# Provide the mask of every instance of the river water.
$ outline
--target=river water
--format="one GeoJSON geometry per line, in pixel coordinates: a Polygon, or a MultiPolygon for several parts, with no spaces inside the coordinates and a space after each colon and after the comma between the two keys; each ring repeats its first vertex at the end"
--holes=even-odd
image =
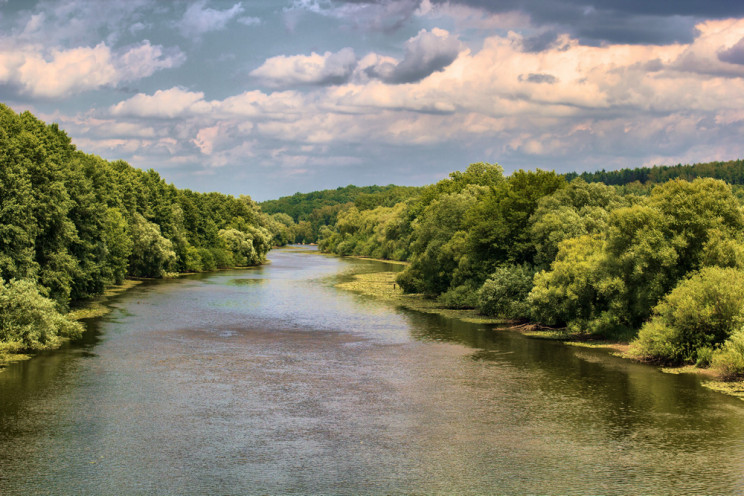
{"type": "Polygon", "coordinates": [[[705,390],[696,377],[663,374],[651,367],[620,360],[601,351],[574,348],[436,316],[399,309],[386,303],[335,289],[333,285],[351,271],[395,270],[398,266],[377,262],[335,258],[293,248],[271,251],[271,264],[250,270],[228,271],[142,285],[112,300],[113,313],[92,322],[83,342],[13,365],[0,374],[0,494],[527,494],[744,494],[744,402],[705,390]]]}

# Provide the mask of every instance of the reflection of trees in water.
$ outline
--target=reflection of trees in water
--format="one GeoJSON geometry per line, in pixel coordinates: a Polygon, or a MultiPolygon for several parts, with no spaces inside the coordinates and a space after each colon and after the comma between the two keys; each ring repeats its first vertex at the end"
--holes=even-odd
{"type": "Polygon", "coordinates": [[[653,367],[610,356],[606,350],[571,347],[558,342],[529,338],[514,332],[493,330],[490,326],[468,323],[432,314],[405,311],[415,338],[424,341],[452,342],[475,348],[470,357],[475,362],[496,367],[490,377],[515,394],[530,396],[525,422],[555,423],[556,429],[567,429],[565,436],[573,442],[598,443],[600,439],[616,446],[619,455],[632,451],[636,457],[649,463],[666,464],[673,455],[699,454],[684,463],[696,464],[722,457],[718,467],[705,467],[705,471],[729,474],[742,459],[741,449],[731,441],[744,435],[744,425],[739,420],[742,407],[737,400],[713,393],[701,386],[697,376],[664,374],[653,367]]]}

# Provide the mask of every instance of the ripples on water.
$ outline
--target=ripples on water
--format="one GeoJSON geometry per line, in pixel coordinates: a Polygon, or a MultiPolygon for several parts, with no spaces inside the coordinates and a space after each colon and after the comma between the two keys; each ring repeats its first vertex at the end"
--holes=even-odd
{"type": "Polygon", "coordinates": [[[230,271],[144,285],[116,299],[114,313],[91,323],[85,342],[14,365],[0,375],[0,494],[465,494],[522,493],[621,494],[742,493],[744,429],[742,402],[704,390],[696,377],[664,375],[649,367],[623,361],[596,350],[576,349],[430,315],[396,309],[384,303],[334,289],[330,276],[350,270],[394,270],[397,266],[283,250],[271,252],[272,264],[252,270],[230,271]]]}

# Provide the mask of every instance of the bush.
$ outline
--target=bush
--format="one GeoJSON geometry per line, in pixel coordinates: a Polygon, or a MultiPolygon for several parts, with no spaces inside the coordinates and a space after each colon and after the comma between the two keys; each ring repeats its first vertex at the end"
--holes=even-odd
{"type": "Polygon", "coordinates": [[[413,271],[409,270],[409,266],[405,270],[398,274],[396,281],[400,286],[404,292],[409,293],[418,293],[422,292],[422,288],[423,284],[421,280],[417,277],[413,271]]]}
{"type": "Polygon", "coordinates": [[[744,323],[744,272],[731,268],[707,267],[682,282],[655,307],[653,316],[641,329],[637,338],[632,344],[631,353],[640,357],[680,363],[684,361],[694,362],[698,360],[700,349],[713,348],[721,344],[737,329],[744,323]]]}
{"type": "Polygon", "coordinates": [[[723,379],[733,379],[744,375],[744,329],[739,329],[730,336],[724,343],[721,348],[713,352],[711,360],[711,366],[723,379]]]}
{"type": "Polygon", "coordinates": [[[486,315],[499,316],[509,318],[525,318],[529,316],[529,306],[526,299],[533,286],[534,271],[531,267],[524,265],[508,265],[500,267],[493,273],[489,277],[477,293],[477,306],[480,312],[486,315]]]}
{"type": "Polygon", "coordinates": [[[466,284],[450,289],[438,297],[438,302],[447,308],[466,309],[475,308],[477,305],[477,294],[475,290],[466,284]]]}
{"type": "Polygon", "coordinates": [[[64,338],[77,338],[82,334],[83,328],[81,324],[66,317],[58,312],[53,301],[41,295],[35,283],[29,280],[18,280],[12,279],[6,284],[0,278],[0,341],[9,351],[34,351],[59,347],[64,338]]]}

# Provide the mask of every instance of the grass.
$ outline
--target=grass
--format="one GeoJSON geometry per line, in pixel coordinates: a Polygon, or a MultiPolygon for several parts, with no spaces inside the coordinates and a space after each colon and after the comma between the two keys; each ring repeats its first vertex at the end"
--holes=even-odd
{"type": "Polygon", "coordinates": [[[340,283],[336,285],[339,289],[346,290],[387,301],[402,307],[426,313],[433,313],[473,323],[496,324],[505,325],[505,320],[480,315],[474,310],[461,310],[444,308],[435,300],[420,294],[404,294],[401,287],[394,281],[399,272],[375,272],[373,273],[352,274],[352,280],[340,283]]]}
{"type": "Polygon", "coordinates": [[[703,386],[712,390],[718,392],[744,400],[744,381],[723,382],[725,381],[710,380],[702,383],[703,386]]]}

